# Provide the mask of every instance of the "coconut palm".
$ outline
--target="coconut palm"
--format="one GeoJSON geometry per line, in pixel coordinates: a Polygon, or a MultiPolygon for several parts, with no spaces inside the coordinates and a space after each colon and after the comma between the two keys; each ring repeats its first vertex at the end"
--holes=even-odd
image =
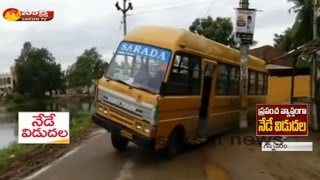
{"type": "Polygon", "coordinates": [[[294,38],[296,42],[295,43],[296,46],[299,46],[313,39],[313,27],[312,29],[313,22],[313,18],[314,14],[313,9],[314,0],[288,0],[288,2],[291,2],[295,5],[289,9],[290,14],[291,12],[297,13],[296,19],[294,24],[292,28],[292,35],[294,38]]]}

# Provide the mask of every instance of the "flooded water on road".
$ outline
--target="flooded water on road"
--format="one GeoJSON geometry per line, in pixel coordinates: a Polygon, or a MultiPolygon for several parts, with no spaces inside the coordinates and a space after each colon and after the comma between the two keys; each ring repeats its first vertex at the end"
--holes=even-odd
{"type": "Polygon", "coordinates": [[[74,120],[73,115],[81,111],[92,112],[94,111],[94,107],[92,102],[69,102],[67,103],[42,103],[30,105],[22,105],[14,109],[7,110],[4,108],[0,108],[0,149],[5,147],[14,142],[17,141],[18,131],[18,112],[27,111],[66,111],[70,112],[71,124],[74,120]]]}
{"type": "Polygon", "coordinates": [[[16,113],[12,112],[5,112],[0,114],[0,148],[2,148],[6,146],[12,142],[16,141],[17,133],[18,133],[17,129],[18,129],[17,123],[15,123],[16,115],[16,113]]]}

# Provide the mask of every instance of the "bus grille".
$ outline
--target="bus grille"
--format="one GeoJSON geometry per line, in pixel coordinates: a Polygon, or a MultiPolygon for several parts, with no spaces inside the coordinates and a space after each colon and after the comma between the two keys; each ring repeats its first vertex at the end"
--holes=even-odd
{"type": "Polygon", "coordinates": [[[119,121],[124,125],[131,126],[129,127],[133,126],[134,120],[133,118],[122,112],[113,108],[110,108],[111,112],[110,114],[112,118],[114,118],[119,121]]]}

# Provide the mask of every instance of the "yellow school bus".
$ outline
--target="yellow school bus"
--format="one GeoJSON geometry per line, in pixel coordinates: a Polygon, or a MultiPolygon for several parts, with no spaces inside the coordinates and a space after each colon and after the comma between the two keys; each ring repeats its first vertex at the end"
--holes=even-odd
{"type": "MultiPolygon", "coordinates": [[[[118,47],[104,76],[96,82],[95,99],[96,112],[92,116],[93,122],[111,132],[111,141],[114,148],[124,152],[129,142],[163,152],[170,158],[174,157],[188,143],[194,144],[206,141],[207,137],[238,127],[240,112],[240,97],[239,92],[240,70],[240,55],[238,51],[185,30],[175,28],[159,26],[143,26],[128,33],[118,47]]],[[[250,55],[249,62],[248,104],[251,110],[248,115],[255,118],[255,104],[265,103],[267,90],[267,74],[264,61],[250,55]]]]}

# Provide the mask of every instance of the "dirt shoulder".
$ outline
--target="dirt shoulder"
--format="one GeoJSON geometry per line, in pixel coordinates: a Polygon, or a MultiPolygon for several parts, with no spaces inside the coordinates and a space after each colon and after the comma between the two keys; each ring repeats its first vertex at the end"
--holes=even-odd
{"type": "Polygon", "coordinates": [[[9,164],[6,168],[0,169],[0,180],[17,180],[27,176],[47,165],[59,158],[63,156],[63,155],[79,145],[83,141],[90,138],[92,133],[100,128],[93,125],[86,130],[77,136],[77,138],[73,139],[71,144],[67,145],[51,145],[41,146],[37,148],[31,152],[14,158],[9,164]]]}
{"type": "Polygon", "coordinates": [[[251,139],[247,137],[256,138],[255,133],[255,129],[251,128],[249,129],[235,132],[218,137],[210,141],[210,143],[205,147],[206,157],[209,157],[212,164],[217,164],[222,169],[227,172],[231,179],[238,180],[256,179],[263,180],[294,180],[298,179],[309,180],[316,180],[320,179],[320,132],[310,132],[309,137],[295,137],[289,138],[285,141],[304,141],[308,142],[312,141],[314,146],[313,148],[313,152],[261,152],[261,146],[257,140],[254,144],[244,143],[244,138],[251,139]],[[239,144],[238,137],[242,139],[241,144],[239,144]],[[232,144],[232,139],[234,140],[232,144]]]}

